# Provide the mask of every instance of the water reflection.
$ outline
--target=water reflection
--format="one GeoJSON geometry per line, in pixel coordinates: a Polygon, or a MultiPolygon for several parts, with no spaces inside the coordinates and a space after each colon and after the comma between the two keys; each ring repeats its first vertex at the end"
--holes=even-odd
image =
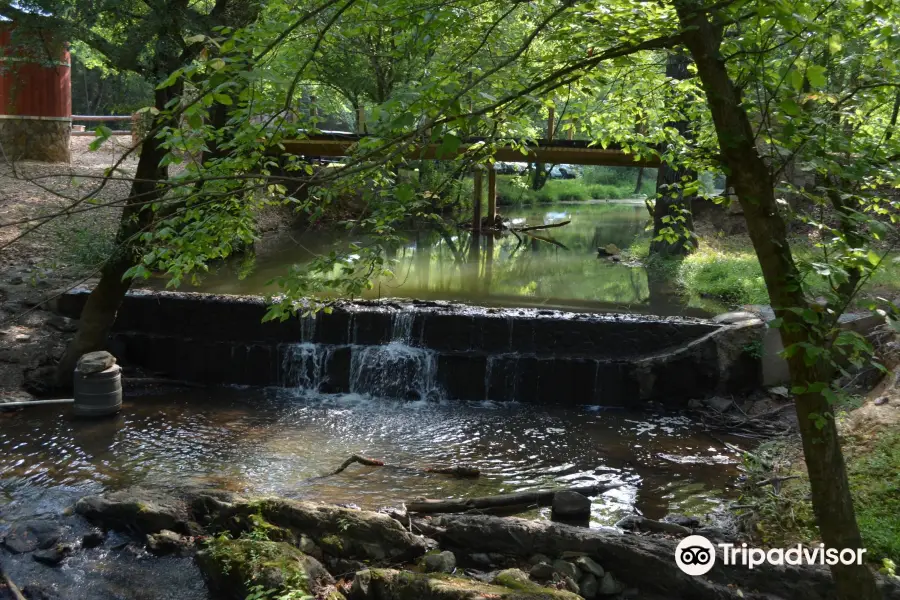
{"type": "MultiPolygon", "coordinates": [[[[684,314],[707,316],[707,311],[687,306],[672,286],[648,285],[648,274],[642,266],[615,262],[598,255],[597,248],[613,244],[623,250],[644,234],[648,216],[643,203],[631,201],[593,201],[518,208],[504,207],[501,212],[517,228],[554,224],[569,221],[565,226],[517,234],[484,234],[474,237],[464,230],[422,230],[408,233],[408,243],[391,254],[393,276],[376,279],[373,289],[364,293],[367,298],[396,297],[457,300],[489,305],[514,306],[541,306],[579,310],[646,312],[665,315],[684,314]]],[[[219,293],[262,294],[278,291],[269,281],[286,272],[290,265],[307,263],[315,256],[350,241],[335,232],[307,232],[271,244],[258,254],[253,271],[239,280],[237,264],[224,264],[207,276],[195,290],[219,293]]]]}
{"type": "Polygon", "coordinates": [[[5,420],[0,433],[0,481],[40,487],[69,486],[115,489],[137,484],[153,486],[202,485],[258,494],[270,493],[335,502],[350,502],[369,508],[396,504],[414,497],[466,497],[546,487],[570,486],[611,481],[625,485],[595,502],[595,521],[608,524],[635,508],[656,519],[670,512],[700,513],[713,509],[729,496],[736,472],[734,455],[684,417],[592,408],[554,409],[512,403],[400,402],[349,395],[300,394],[287,390],[199,390],[188,393],[129,398],[120,418],[91,422],[79,421],[51,413],[21,412],[5,420]],[[308,481],[313,477],[332,470],[355,452],[411,469],[380,469],[355,466],[336,476],[308,481]],[[484,475],[477,480],[459,480],[420,472],[423,467],[462,463],[476,465],[484,475]]]}

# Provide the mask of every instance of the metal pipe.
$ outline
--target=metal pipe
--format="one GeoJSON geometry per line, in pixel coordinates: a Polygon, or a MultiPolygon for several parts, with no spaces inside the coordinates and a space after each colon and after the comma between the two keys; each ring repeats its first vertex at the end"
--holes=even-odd
{"type": "Polygon", "coordinates": [[[0,410],[7,408],[14,408],[45,405],[64,404],[70,404],[74,403],[74,399],[54,399],[50,400],[23,401],[4,403],[0,404],[0,410]]]}

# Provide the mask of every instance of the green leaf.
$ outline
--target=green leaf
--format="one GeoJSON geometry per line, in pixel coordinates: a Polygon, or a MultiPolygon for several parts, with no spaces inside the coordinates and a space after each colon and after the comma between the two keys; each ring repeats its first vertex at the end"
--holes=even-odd
{"type": "Polygon", "coordinates": [[[95,151],[101,147],[110,137],[112,134],[112,130],[105,126],[99,125],[95,131],[95,139],[89,144],[89,148],[91,151],[95,151]]]}
{"type": "Polygon", "coordinates": [[[438,149],[437,154],[438,158],[447,158],[455,156],[461,144],[461,139],[455,135],[447,133],[443,139],[441,145],[438,149]]]}
{"type": "Polygon", "coordinates": [[[872,266],[876,266],[880,264],[881,260],[881,256],[873,250],[870,250],[867,255],[868,260],[872,266]]]}
{"type": "Polygon", "coordinates": [[[788,79],[790,83],[794,90],[798,92],[802,90],[803,84],[803,74],[797,69],[791,69],[788,79]]]}
{"type": "Polygon", "coordinates": [[[198,35],[191,36],[185,39],[185,43],[189,45],[196,43],[201,43],[206,40],[206,35],[202,34],[196,34],[198,35]]]}
{"type": "Polygon", "coordinates": [[[794,100],[790,98],[785,98],[780,104],[780,106],[784,112],[790,116],[796,116],[800,115],[801,111],[800,107],[794,100]]]}
{"type": "Polygon", "coordinates": [[[233,101],[231,97],[225,94],[218,93],[214,95],[214,100],[220,104],[228,106],[233,104],[233,101]]]}
{"type": "Polygon", "coordinates": [[[818,89],[824,88],[827,84],[827,80],[825,75],[826,71],[825,67],[818,65],[813,65],[808,67],[806,75],[809,82],[812,87],[818,89]]]}

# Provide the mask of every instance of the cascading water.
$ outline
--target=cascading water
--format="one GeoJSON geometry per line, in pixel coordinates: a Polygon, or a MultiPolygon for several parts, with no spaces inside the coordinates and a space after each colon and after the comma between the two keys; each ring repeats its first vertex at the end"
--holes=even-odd
{"type": "Polygon", "coordinates": [[[345,346],[330,346],[312,343],[315,333],[315,317],[304,318],[301,333],[304,340],[300,343],[282,347],[282,386],[292,388],[304,395],[320,393],[324,384],[329,381],[329,363],[337,348],[350,348],[349,379],[349,392],[367,396],[408,400],[434,400],[442,398],[442,392],[437,382],[437,356],[433,351],[412,345],[413,329],[415,321],[415,314],[399,312],[391,316],[391,340],[386,345],[356,345],[357,332],[352,319],[348,325],[347,339],[350,343],[345,346]]]}

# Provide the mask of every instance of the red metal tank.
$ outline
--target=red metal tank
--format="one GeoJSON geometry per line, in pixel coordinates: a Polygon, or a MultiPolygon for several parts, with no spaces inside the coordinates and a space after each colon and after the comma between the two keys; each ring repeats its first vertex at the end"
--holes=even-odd
{"type": "Polygon", "coordinates": [[[69,138],[71,127],[71,77],[68,44],[55,38],[50,31],[16,31],[15,23],[0,24],[0,141],[7,159],[28,159],[55,162],[69,160],[69,138]]]}

